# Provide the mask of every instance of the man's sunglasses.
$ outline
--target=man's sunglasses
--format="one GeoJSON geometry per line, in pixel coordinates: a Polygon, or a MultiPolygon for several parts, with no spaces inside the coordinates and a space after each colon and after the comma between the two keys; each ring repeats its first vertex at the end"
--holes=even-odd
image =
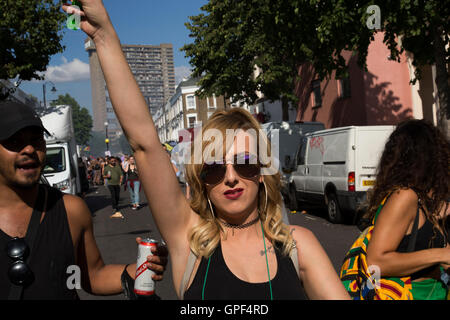
{"type": "MultiPolygon", "coordinates": [[[[236,172],[241,178],[248,179],[252,179],[260,175],[261,165],[257,162],[256,157],[249,155],[244,155],[239,157],[237,155],[234,160],[233,167],[236,172]]],[[[223,181],[226,174],[226,163],[220,162],[214,162],[210,164],[205,163],[200,174],[200,177],[203,182],[208,185],[216,185],[223,181]]]]}
{"type": "Polygon", "coordinates": [[[8,275],[11,282],[16,285],[26,285],[32,282],[33,278],[33,274],[31,270],[25,261],[30,251],[28,246],[23,238],[19,238],[15,237],[8,242],[6,248],[7,254],[13,261],[8,270],[8,275]]]}

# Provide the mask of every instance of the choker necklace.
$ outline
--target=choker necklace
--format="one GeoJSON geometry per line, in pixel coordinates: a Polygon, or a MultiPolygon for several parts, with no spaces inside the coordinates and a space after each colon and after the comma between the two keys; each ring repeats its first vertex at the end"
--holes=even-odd
{"type": "Polygon", "coordinates": [[[253,220],[252,220],[247,223],[239,225],[240,224],[231,224],[227,222],[220,220],[219,221],[227,227],[229,228],[238,229],[244,229],[248,227],[253,225],[254,224],[260,219],[259,216],[258,217],[253,220]]]}

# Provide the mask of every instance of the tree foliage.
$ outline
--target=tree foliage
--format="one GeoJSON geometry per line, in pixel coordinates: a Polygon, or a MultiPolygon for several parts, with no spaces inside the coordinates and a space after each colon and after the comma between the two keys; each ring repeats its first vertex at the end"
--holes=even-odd
{"type": "Polygon", "coordinates": [[[323,78],[329,75],[334,70],[345,73],[345,61],[340,55],[342,50],[361,49],[361,66],[366,54],[371,32],[364,27],[354,28],[355,25],[361,25],[363,8],[347,12],[348,8],[344,1],[330,1],[246,0],[242,1],[224,0],[212,0],[201,9],[205,12],[190,18],[191,22],[186,24],[195,42],[182,47],[194,68],[192,76],[202,76],[200,93],[205,95],[213,93],[224,94],[237,100],[244,100],[248,103],[254,103],[257,98],[255,91],[260,91],[272,101],[284,96],[295,102],[294,88],[299,66],[306,62],[313,62],[317,73],[323,78]],[[366,33],[363,38],[360,33],[366,33]]]}
{"type": "Polygon", "coordinates": [[[86,108],[82,108],[75,99],[68,94],[63,95],[59,95],[57,99],[51,102],[51,106],[64,105],[69,105],[72,109],[72,113],[75,135],[76,142],[80,145],[87,145],[89,140],[91,137],[91,132],[93,124],[93,121],[91,116],[86,108]]]}
{"type": "Polygon", "coordinates": [[[46,0],[0,0],[0,79],[12,79],[17,77],[22,80],[43,79],[39,72],[45,71],[49,62],[50,56],[63,51],[64,47],[60,43],[62,39],[62,31],[66,15],[60,10],[60,1],[46,0]]]}
{"type": "MultiPolygon", "coordinates": [[[[378,2],[365,0],[348,1],[340,0],[244,0],[240,1],[228,0],[210,0],[202,9],[202,13],[196,16],[190,17],[190,22],[186,24],[194,41],[183,48],[193,67],[193,77],[201,77],[199,94],[203,96],[213,94],[223,94],[235,100],[243,100],[248,103],[254,103],[257,98],[255,91],[260,91],[271,100],[282,98],[297,101],[294,92],[299,66],[304,63],[311,63],[318,77],[323,79],[335,72],[337,77],[346,75],[347,62],[344,58],[344,53],[350,51],[354,53],[361,68],[367,69],[366,60],[370,43],[374,40],[374,34],[380,30],[368,27],[367,23],[373,13],[367,10],[372,5],[378,5],[381,13],[381,30],[385,32],[384,42],[391,51],[391,59],[398,59],[405,50],[412,54],[413,64],[417,67],[416,77],[420,77],[420,66],[438,63],[441,58],[448,64],[450,47],[448,45],[450,6],[445,6],[440,0],[391,0],[378,2]],[[442,43],[438,44],[440,38],[442,43]]],[[[449,89],[444,87],[449,75],[444,63],[441,63],[441,89],[442,95],[441,106],[450,108],[445,99],[449,89]]]]}

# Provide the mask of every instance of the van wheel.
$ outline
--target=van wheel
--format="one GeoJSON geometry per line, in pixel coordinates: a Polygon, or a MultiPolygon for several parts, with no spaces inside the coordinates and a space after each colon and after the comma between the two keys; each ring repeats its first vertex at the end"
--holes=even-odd
{"type": "Polygon", "coordinates": [[[289,209],[292,211],[297,211],[298,209],[298,202],[296,196],[295,187],[293,186],[291,186],[289,190],[289,209]]]}
{"type": "Polygon", "coordinates": [[[331,193],[327,195],[328,200],[327,202],[328,218],[330,222],[335,224],[343,222],[342,221],[342,217],[341,210],[340,210],[336,195],[332,193],[331,193]]]}

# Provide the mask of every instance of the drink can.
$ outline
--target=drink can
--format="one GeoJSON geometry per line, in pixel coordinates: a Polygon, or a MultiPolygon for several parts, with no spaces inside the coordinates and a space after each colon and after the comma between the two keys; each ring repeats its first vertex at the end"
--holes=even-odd
{"type": "Polygon", "coordinates": [[[147,258],[149,255],[153,255],[150,248],[158,246],[158,241],[148,238],[144,238],[146,239],[142,239],[138,246],[138,251],[136,267],[136,273],[135,278],[134,291],[137,295],[146,296],[152,295],[155,293],[154,286],[154,280],[152,279],[153,271],[147,268],[147,258]]]}

